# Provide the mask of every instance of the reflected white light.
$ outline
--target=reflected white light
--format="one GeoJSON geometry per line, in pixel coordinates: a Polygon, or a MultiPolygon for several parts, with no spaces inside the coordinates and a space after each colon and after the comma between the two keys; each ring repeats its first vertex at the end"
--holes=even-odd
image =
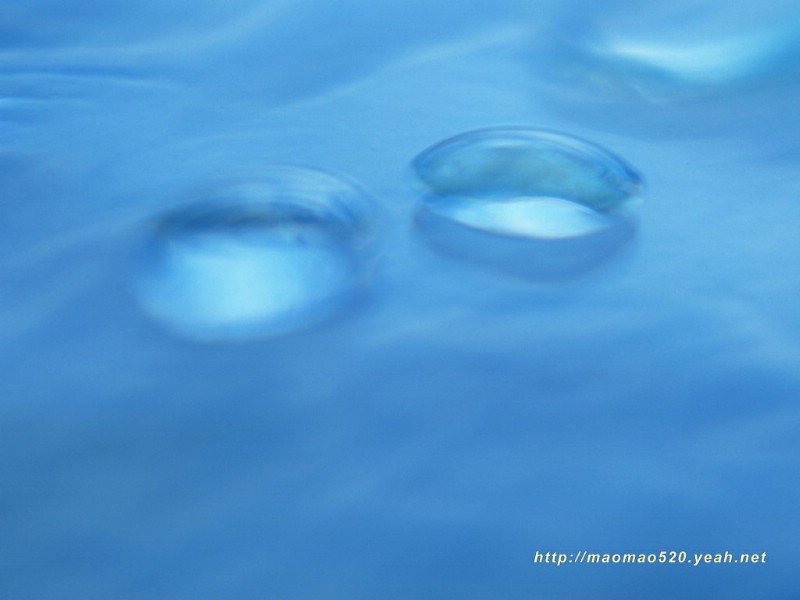
{"type": "Polygon", "coordinates": [[[559,198],[541,197],[518,197],[500,202],[493,201],[453,202],[446,205],[437,203],[438,212],[471,227],[500,235],[546,239],[564,239],[587,235],[609,227],[612,221],[611,217],[579,203],[559,198]]]}

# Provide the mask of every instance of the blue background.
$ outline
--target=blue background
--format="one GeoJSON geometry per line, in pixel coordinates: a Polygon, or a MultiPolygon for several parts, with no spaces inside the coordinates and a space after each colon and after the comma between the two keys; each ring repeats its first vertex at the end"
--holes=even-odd
{"type": "Polygon", "coordinates": [[[0,595],[10,599],[486,599],[706,598],[790,600],[799,594],[800,330],[798,295],[800,12],[789,2],[674,2],[362,1],[106,2],[6,0],[0,10],[0,532],[0,595]],[[180,202],[211,175],[231,175],[275,163],[321,168],[357,183],[371,200],[378,237],[362,301],[340,317],[297,333],[236,343],[203,343],[176,336],[146,316],[135,294],[133,258],[153,215],[180,202]],[[439,254],[413,224],[421,193],[408,166],[414,156],[440,139],[477,128],[509,125],[544,127],[584,138],[614,151],[637,168],[648,183],[634,241],[595,270],[560,282],[529,281],[488,266],[439,254]],[[536,552],[768,552],[765,565],[534,565],[536,552]]]}

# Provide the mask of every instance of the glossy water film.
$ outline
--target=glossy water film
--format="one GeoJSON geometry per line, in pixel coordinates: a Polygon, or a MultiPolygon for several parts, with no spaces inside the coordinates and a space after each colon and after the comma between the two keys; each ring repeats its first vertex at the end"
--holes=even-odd
{"type": "Polygon", "coordinates": [[[273,168],[256,182],[233,184],[198,202],[161,216],[151,224],[137,285],[138,296],[146,313],[170,330],[190,338],[211,341],[244,340],[301,330],[341,314],[358,292],[368,239],[365,198],[354,188],[326,174],[305,169],[273,168]]]}
{"type": "Polygon", "coordinates": [[[448,139],[422,152],[412,163],[413,170],[425,187],[416,220],[425,238],[435,247],[448,254],[490,264],[501,269],[534,278],[558,279],[583,273],[598,265],[634,236],[635,229],[630,207],[642,187],[642,179],[634,169],[608,151],[582,140],[548,131],[520,128],[478,130],[448,139]]]}

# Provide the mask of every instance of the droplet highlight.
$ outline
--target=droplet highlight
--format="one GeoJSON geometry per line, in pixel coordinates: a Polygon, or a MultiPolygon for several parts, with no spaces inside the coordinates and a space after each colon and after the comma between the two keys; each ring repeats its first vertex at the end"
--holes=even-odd
{"type": "Polygon", "coordinates": [[[424,151],[412,161],[412,169],[425,188],[415,220],[419,229],[430,244],[446,254],[490,264],[501,269],[531,278],[558,279],[583,273],[601,263],[636,233],[630,206],[642,188],[642,177],[622,160],[596,145],[555,132],[524,128],[498,128],[470,132],[446,140],[424,151]]]}
{"type": "Polygon", "coordinates": [[[253,182],[229,184],[195,203],[177,209],[152,221],[142,256],[136,288],[142,309],[151,317],[170,330],[188,338],[207,341],[237,341],[282,334],[305,329],[339,315],[355,298],[360,287],[370,237],[365,196],[353,187],[325,173],[301,168],[273,168],[253,182]]]}

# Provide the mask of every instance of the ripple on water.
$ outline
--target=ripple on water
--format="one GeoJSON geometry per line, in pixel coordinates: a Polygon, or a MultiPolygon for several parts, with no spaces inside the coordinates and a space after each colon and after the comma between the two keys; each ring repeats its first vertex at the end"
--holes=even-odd
{"type": "Polygon", "coordinates": [[[490,264],[503,270],[534,278],[558,279],[583,273],[601,263],[634,235],[635,229],[628,207],[642,186],[641,176],[619,158],[597,146],[575,138],[547,131],[522,128],[499,128],[474,131],[448,139],[424,151],[412,161],[412,169],[425,187],[416,220],[421,232],[434,247],[448,254],[490,264]]]}
{"type": "Polygon", "coordinates": [[[340,314],[355,297],[363,270],[368,234],[365,198],[358,190],[329,175],[308,169],[276,167],[265,172],[257,181],[225,186],[195,203],[154,219],[150,226],[135,287],[144,312],[169,329],[189,338],[209,341],[244,340],[302,330],[340,314]]]}

